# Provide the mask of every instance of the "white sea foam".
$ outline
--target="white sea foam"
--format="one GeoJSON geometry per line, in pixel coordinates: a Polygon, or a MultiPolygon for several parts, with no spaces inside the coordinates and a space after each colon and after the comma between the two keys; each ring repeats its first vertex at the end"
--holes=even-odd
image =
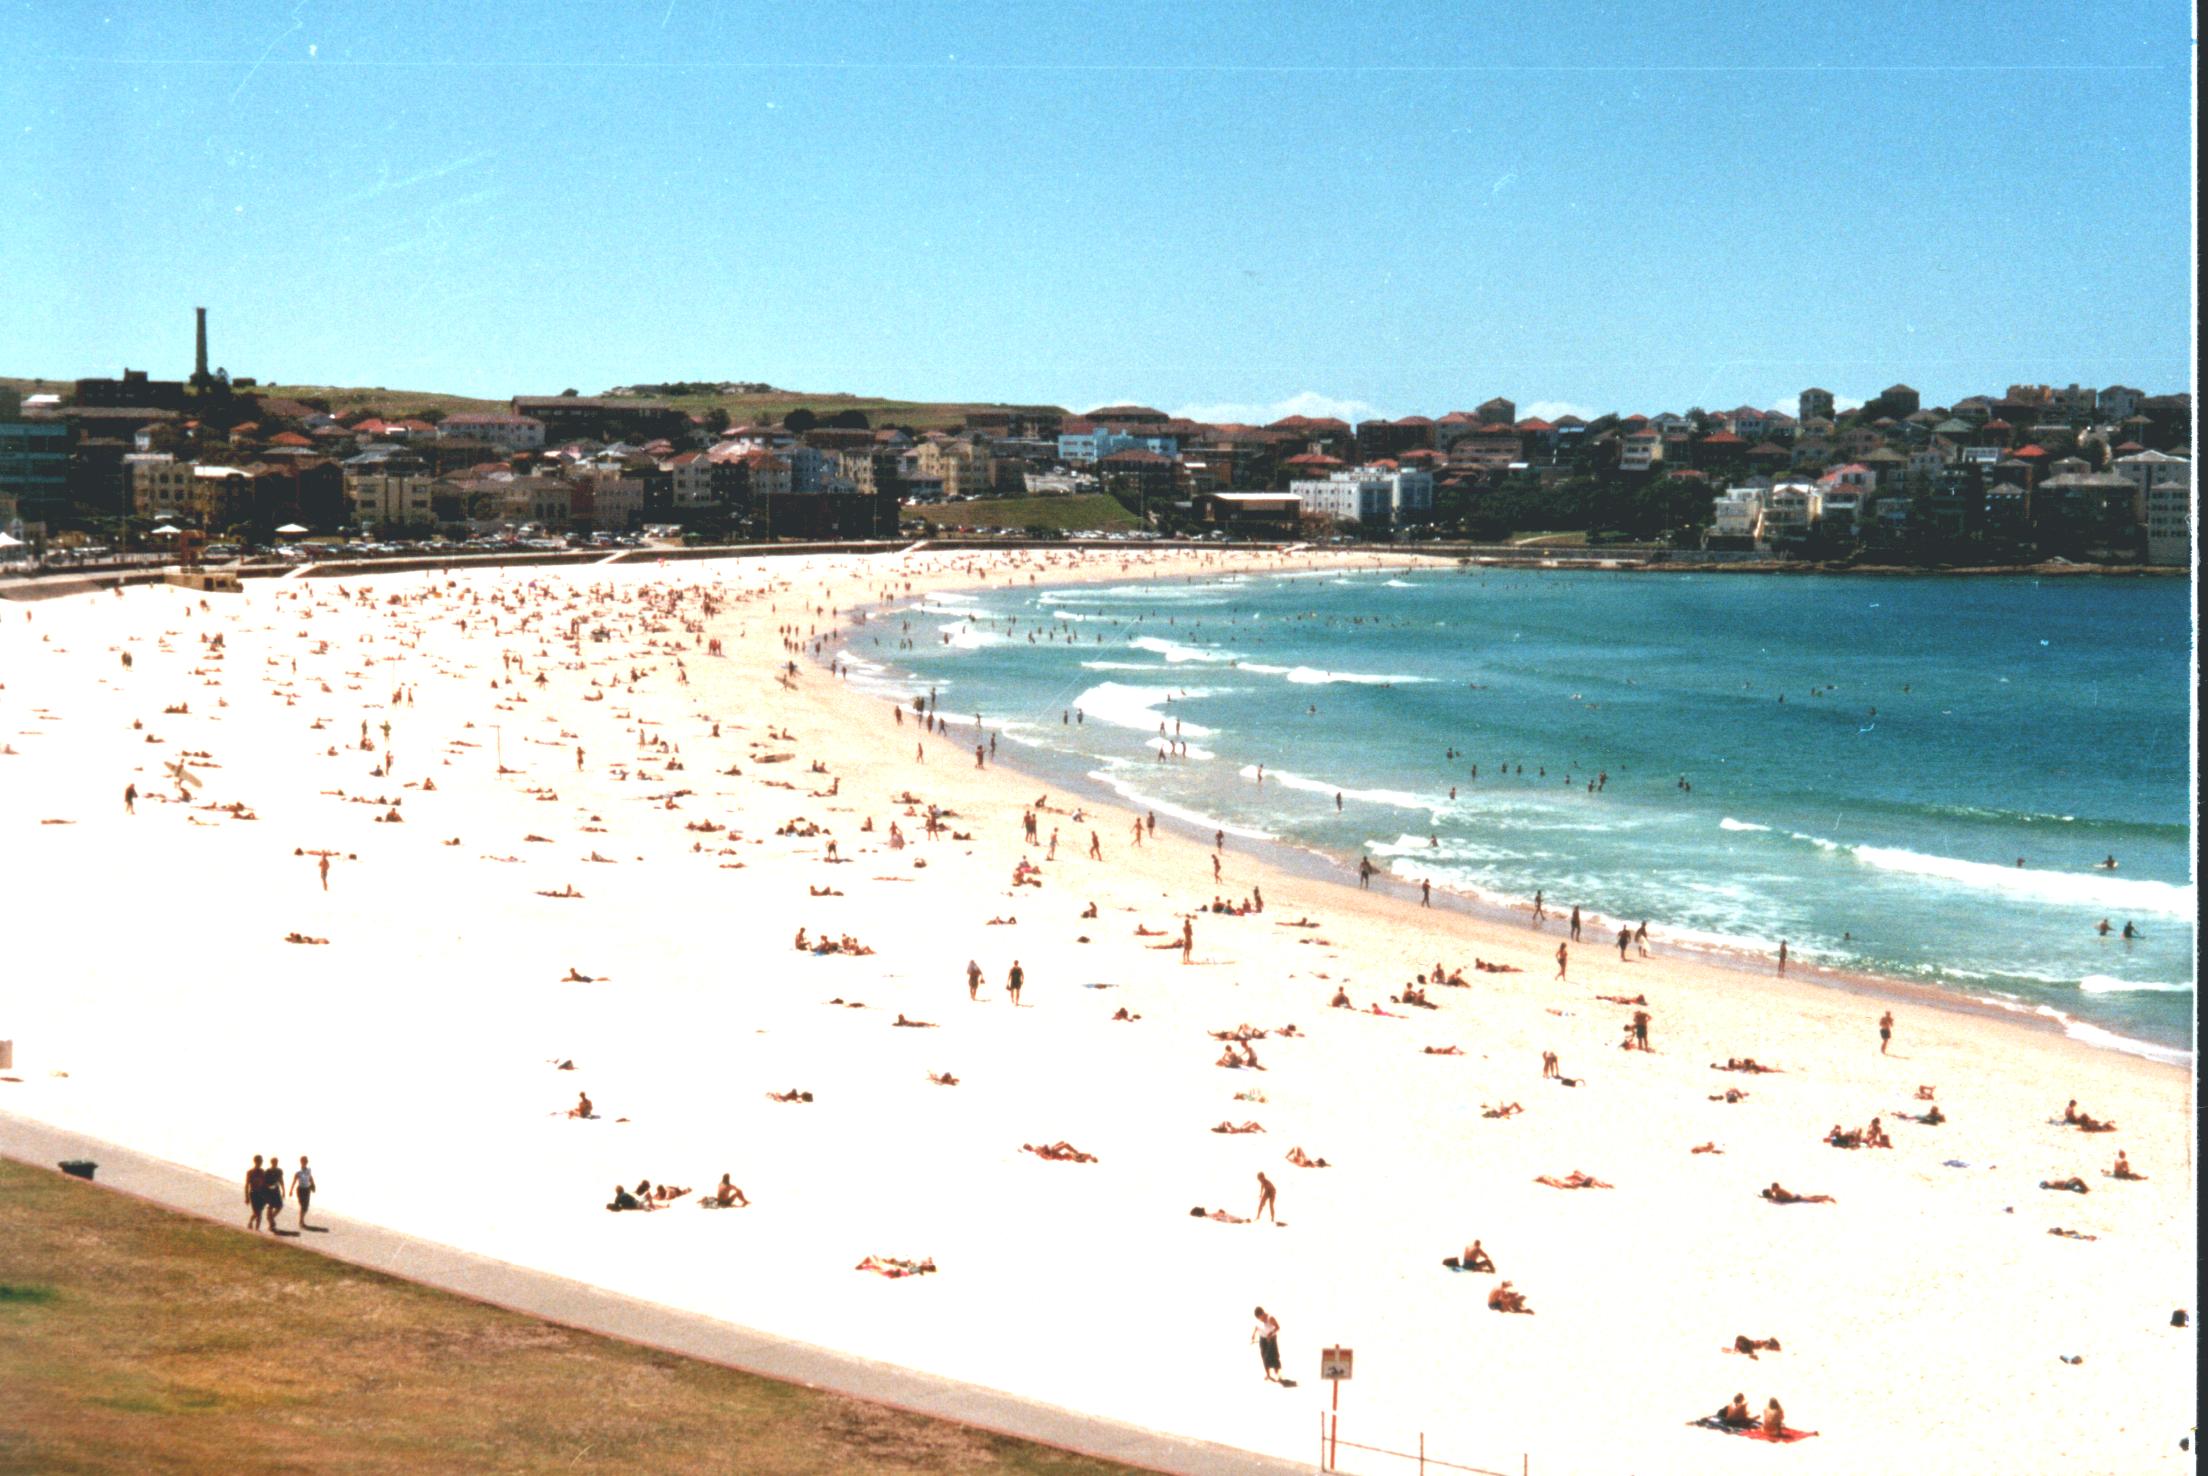
{"type": "Polygon", "coordinates": [[[961,620],[938,627],[938,635],[942,637],[941,646],[950,649],[968,650],[1006,644],[1006,636],[974,622],[961,620]]]}
{"type": "Polygon", "coordinates": [[[2103,975],[2087,975],[2079,980],[2080,991],[2094,994],[2144,992],[2184,993],[2194,992],[2191,983],[2147,981],[2127,981],[2103,975]]]}
{"type": "Polygon", "coordinates": [[[1162,674],[1170,669],[1153,662],[1127,662],[1104,660],[1086,660],[1080,663],[1083,669],[1101,671],[1135,671],[1162,674]]]}
{"type": "MultiPolygon", "coordinates": [[[[1437,814],[1447,802],[1437,798],[1429,798],[1403,791],[1387,789],[1363,789],[1335,784],[1284,770],[1268,768],[1265,772],[1265,783],[1330,797],[1339,794],[1345,799],[1437,814]]],[[[1244,778],[1256,778],[1255,765],[1245,765],[1237,772],[1244,778]]]]}
{"type": "Polygon", "coordinates": [[[1301,685],[1347,684],[1391,686],[1429,683],[1431,678],[1401,674],[1377,674],[1330,671],[1302,665],[1290,666],[1251,662],[1244,662],[1239,665],[1240,670],[1261,674],[1285,676],[1290,683],[1301,685]]]}
{"type": "Polygon", "coordinates": [[[1087,777],[1105,785],[1129,804],[1168,815],[1210,830],[1223,830],[1228,834],[1251,840],[1270,840],[1275,838],[1271,832],[1231,822],[1145,793],[1133,780],[1144,771],[1137,765],[1120,762],[1109,762],[1106,768],[1090,771],[1087,777]]]}
{"type": "Polygon", "coordinates": [[[1152,652],[1174,663],[1201,663],[1214,664],[1234,662],[1237,658],[1235,652],[1212,648],[1195,647],[1161,637],[1144,636],[1133,639],[1127,643],[1130,648],[1152,652]]]}
{"type": "MultiPolygon", "coordinates": [[[[1162,723],[1170,731],[1175,715],[1158,709],[1172,697],[1192,698],[1213,695],[1209,689],[1178,689],[1162,686],[1143,686],[1107,681],[1085,690],[1071,703],[1089,719],[1154,735],[1162,723]]],[[[1213,728],[1182,720],[1180,735],[1186,739],[1213,736],[1213,728]]]]}
{"type": "Polygon", "coordinates": [[[1367,841],[1367,852],[1376,856],[1411,859],[1437,863],[1456,861],[1511,861],[1520,859],[1515,852],[1494,848],[1459,836],[1437,837],[1404,833],[1392,841],[1367,841]]]}
{"type": "Polygon", "coordinates": [[[1719,825],[1722,830],[1736,832],[1767,832],[1771,830],[1769,826],[1748,822],[1740,821],[1728,816],[1721,819],[1719,825]]]}
{"type": "Polygon", "coordinates": [[[1903,849],[1857,845],[1847,849],[1859,863],[1878,870],[1925,877],[1956,886],[2040,902],[2101,908],[2136,914],[2194,917],[2194,888],[2158,881],[2120,878],[2104,873],[2058,872],[1923,854],[1903,849]]]}

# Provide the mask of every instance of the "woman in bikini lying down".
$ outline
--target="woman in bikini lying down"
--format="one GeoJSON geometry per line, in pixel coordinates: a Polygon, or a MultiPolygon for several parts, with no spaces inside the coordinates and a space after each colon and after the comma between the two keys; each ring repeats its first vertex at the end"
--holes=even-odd
{"type": "Polygon", "coordinates": [[[1322,1157],[1315,1158],[1306,1154],[1299,1145],[1290,1149],[1286,1156],[1287,1161],[1296,1166],[1310,1168],[1324,1168],[1332,1166],[1322,1157]]]}
{"type": "Polygon", "coordinates": [[[1261,1133],[1265,1131],[1256,1121],[1246,1121],[1239,1125],[1224,1120],[1210,1130],[1214,1133],[1223,1134],[1240,1134],[1261,1133]]]}
{"type": "Polygon", "coordinates": [[[1562,1189],[1578,1189],[1593,1188],[1610,1189],[1614,1186],[1575,1169],[1562,1179],[1551,1176],[1538,1176],[1534,1182],[1562,1189]]]}
{"type": "Polygon", "coordinates": [[[1800,1195],[1786,1189],[1775,1180],[1770,1186],[1759,1192],[1759,1196],[1775,1204],[1835,1203],[1833,1196],[1822,1194],[1800,1195]]]}

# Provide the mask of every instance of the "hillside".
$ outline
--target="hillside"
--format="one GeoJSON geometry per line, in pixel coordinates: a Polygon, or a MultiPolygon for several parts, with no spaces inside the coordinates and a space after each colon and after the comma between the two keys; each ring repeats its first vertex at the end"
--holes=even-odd
{"type": "MultiPolygon", "coordinates": [[[[920,402],[885,397],[772,389],[755,393],[699,393],[657,397],[699,416],[716,407],[725,411],[733,423],[778,421],[794,408],[808,407],[823,419],[840,411],[856,409],[867,414],[874,425],[902,425],[920,429],[958,428],[973,411],[1055,407],[1024,407],[982,402],[920,402]]],[[[487,399],[405,388],[262,383],[251,388],[250,394],[326,403],[334,414],[365,408],[391,417],[431,409],[445,414],[504,412],[510,405],[507,399],[487,399]]],[[[68,392],[71,382],[0,376],[0,382],[25,393],[68,392]]],[[[517,390],[522,394],[557,394],[560,388],[517,390]]]]}

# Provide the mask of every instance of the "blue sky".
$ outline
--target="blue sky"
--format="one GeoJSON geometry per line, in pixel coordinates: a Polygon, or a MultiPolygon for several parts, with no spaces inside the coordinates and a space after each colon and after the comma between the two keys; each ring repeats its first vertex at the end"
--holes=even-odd
{"type": "Polygon", "coordinates": [[[1433,415],[1503,393],[1526,405],[1633,410],[1785,403],[1808,383],[1860,398],[1899,378],[1940,402],[2021,380],[2187,388],[2191,361],[2190,12],[2179,3],[2070,5],[1548,6],[1058,3],[719,5],[687,0],[402,5],[0,2],[0,373],[188,372],[192,305],[211,307],[216,361],[243,375],[506,395],[664,379],[760,379],[800,389],[1089,405],[1122,399],[1242,417],[1290,406],[1433,415]]]}

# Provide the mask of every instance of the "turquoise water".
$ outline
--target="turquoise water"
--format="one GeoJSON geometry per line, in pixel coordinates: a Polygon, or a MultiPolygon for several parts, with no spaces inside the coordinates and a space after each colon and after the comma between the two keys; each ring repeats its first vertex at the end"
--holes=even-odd
{"type": "Polygon", "coordinates": [[[857,682],[891,692],[937,691],[944,718],[999,734],[1006,759],[1063,783],[1097,782],[1162,815],[1376,867],[1493,905],[1581,906],[1615,926],[1647,919],[1658,944],[1772,952],[1783,937],[1799,959],[1930,983],[2060,1019],[2075,1036],[2170,1057],[2190,1049],[2195,978],[2189,770],[2191,613],[2183,580],[1801,577],[1453,569],[1090,586],[947,597],[857,630],[847,651],[857,682]]]}

